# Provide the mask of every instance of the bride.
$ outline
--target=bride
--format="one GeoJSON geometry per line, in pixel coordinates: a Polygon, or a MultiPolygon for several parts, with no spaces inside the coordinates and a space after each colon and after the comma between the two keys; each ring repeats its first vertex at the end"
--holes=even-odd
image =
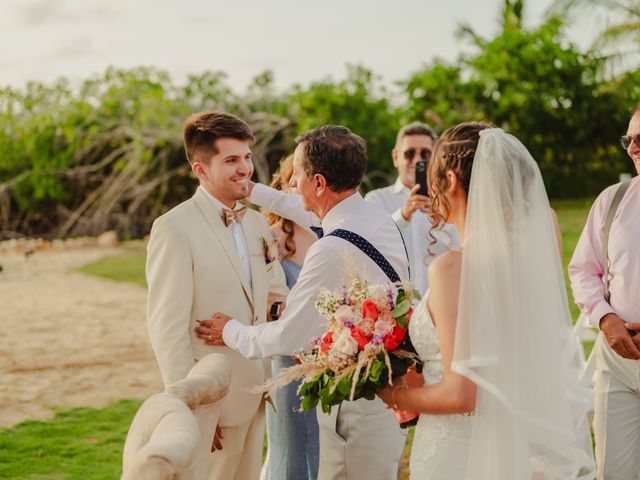
{"type": "Polygon", "coordinates": [[[430,215],[434,224],[454,223],[463,241],[462,250],[445,253],[434,260],[429,271],[430,290],[414,313],[409,327],[412,340],[425,365],[422,376],[412,372],[379,392],[380,397],[395,408],[422,412],[414,436],[410,465],[411,479],[541,480],[594,478],[593,461],[585,414],[588,407],[588,394],[579,387],[574,345],[569,340],[571,325],[561,266],[557,253],[549,204],[538,167],[526,148],[513,136],[482,123],[464,123],[447,130],[436,145],[428,171],[432,202],[430,215]]]}

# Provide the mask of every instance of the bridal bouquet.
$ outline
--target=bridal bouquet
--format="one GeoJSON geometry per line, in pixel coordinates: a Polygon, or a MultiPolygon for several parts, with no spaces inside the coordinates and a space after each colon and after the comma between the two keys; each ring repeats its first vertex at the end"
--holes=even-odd
{"type": "MultiPolygon", "coordinates": [[[[398,284],[368,285],[367,281],[354,275],[350,284],[345,286],[338,292],[320,291],[315,305],[320,314],[327,319],[326,332],[320,337],[310,338],[311,351],[297,353],[295,357],[299,363],[283,371],[268,384],[268,388],[279,387],[301,378],[302,384],[299,390],[302,410],[310,410],[320,403],[324,412],[331,412],[331,407],[347,400],[374,399],[376,390],[392,383],[392,378],[404,375],[410,366],[416,364],[420,367],[421,363],[410,341],[407,329],[413,306],[420,296],[408,283],[398,284]]],[[[412,412],[395,412],[402,426],[413,425],[418,416],[412,412]]]]}

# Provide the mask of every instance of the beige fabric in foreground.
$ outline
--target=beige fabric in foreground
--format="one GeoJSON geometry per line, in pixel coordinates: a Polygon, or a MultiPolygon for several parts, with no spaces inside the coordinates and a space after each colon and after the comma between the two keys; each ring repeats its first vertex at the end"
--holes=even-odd
{"type": "Polygon", "coordinates": [[[226,355],[214,353],[204,357],[194,366],[186,378],[171,385],[162,393],[154,395],[143,403],[132,422],[124,447],[122,480],[161,480],[165,479],[186,480],[199,480],[207,478],[208,465],[213,434],[221,412],[222,400],[228,391],[231,378],[231,365],[226,355]]]}

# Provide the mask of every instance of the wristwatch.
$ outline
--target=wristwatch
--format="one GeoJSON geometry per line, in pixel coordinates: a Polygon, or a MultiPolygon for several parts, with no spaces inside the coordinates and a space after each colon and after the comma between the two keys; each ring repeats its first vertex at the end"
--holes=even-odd
{"type": "Polygon", "coordinates": [[[278,320],[280,318],[282,310],[283,302],[279,301],[275,301],[277,302],[273,302],[270,308],[269,313],[269,319],[272,321],[278,320]]]}

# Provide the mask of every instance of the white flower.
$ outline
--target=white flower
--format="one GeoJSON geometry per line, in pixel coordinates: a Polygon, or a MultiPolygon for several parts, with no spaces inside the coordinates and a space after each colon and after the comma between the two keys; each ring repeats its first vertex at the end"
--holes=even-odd
{"type": "Polygon", "coordinates": [[[327,289],[324,289],[319,292],[315,305],[316,308],[321,315],[328,319],[332,316],[340,304],[340,300],[327,289]]]}
{"type": "Polygon", "coordinates": [[[342,355],[347,356],[352,356],[358,354],[358,347],[357,342],[353,339],[351,335],[350,330],[344,329],[341,333],[338,339],[334,341],[333,345],[331,346],[331,350],[342,355]]]}
{"type": "Polygon", "coordinates": [[[387,294],[386,289],[384,285],[376,284],[378,285],[373,285],[369,287],[368,292],[369,290],[369,296],[371,300],[378,304],[382,304],[386,303],[387,298],[387,294]]]}

